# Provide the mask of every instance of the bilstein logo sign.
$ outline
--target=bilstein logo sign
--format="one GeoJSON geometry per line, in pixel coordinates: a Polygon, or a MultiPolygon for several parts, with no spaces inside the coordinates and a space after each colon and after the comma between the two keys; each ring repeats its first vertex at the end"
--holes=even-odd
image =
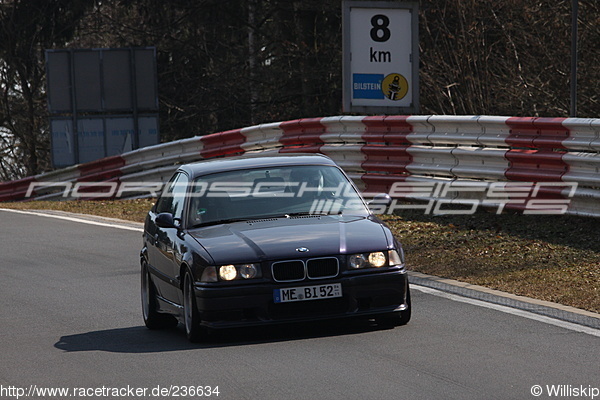
{"type": "Polygon", "coordinates": [[[385,97],[391,100],[396,101],[403,99],[407,95],[409,87],[407,79],[402,75],[397,73],[393,73],[388,75],[383,79],[382,85],[382,90],[385,97]]]}

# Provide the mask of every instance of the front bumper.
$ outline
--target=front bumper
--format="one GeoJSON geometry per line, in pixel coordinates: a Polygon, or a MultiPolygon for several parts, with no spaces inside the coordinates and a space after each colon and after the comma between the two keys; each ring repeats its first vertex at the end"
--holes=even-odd
{"type": "Polygon", "coordinates": [[[404,310],[408,307],[406,299],[408,288],[408,278],[405,270],[390,270],[371,274],[338,277],[334,279],[285,283],[263,283],[235,286],[208,287],[202,284],[195,284],[195,292],[197,305],[203,325],[214,328],[221,328],[307,321],[325,319],[370,316],[404,310]],[[329,283],[341,283],[343,297],[286,303],[274,303],[272,292],[276,289],[324,284],[329,283]]]}

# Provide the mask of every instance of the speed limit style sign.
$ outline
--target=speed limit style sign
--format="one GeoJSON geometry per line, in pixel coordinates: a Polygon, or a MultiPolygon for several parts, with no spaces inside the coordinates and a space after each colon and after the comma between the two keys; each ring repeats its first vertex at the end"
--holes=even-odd
{"type": "Polygon", "coordinates": [[[419,112],[418,45],[418,2],[343,1],[343,64],[344,112],[414,114],[419,112]]]}

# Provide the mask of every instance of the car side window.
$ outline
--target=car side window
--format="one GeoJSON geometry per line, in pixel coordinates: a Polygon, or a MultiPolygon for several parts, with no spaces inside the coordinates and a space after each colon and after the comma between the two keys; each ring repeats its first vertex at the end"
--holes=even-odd
{"type": "Polygon", "coordinates": [[[156,213],[173,213],[173,191],[176,187],[176,183],[181,175],[179,172],[178,174],[174,175],[166,185],[157,202],[156,207],[156,213]]]}
{"type": "Polygon", "coordinates": [[[180,176],[175,187],[173,191],[173,217],[181,222],[183,218],[183,215],[186,197],[189,184],[189,180],[186,174],[180,174],[180,176]]]}
{"type": "Polygon", "coordinates": [[[157,213],[171,213],[175,219],[182,219],[189,179],[184,173],[177,173],[167,185],[157,203],[156,210],[157,213]]]}

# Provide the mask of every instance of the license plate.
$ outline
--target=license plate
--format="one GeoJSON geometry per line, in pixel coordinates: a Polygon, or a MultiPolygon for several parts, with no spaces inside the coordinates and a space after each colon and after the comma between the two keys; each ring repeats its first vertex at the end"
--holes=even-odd
{"type": "Polygon", "coordinates": [[[274,303],[280,303],[315,300],[342,297],[342,288],[340,283],[335,283],[333,284],[327,284],[311,286],[288,288],[278,289],[274,289],[274,303]]]}

